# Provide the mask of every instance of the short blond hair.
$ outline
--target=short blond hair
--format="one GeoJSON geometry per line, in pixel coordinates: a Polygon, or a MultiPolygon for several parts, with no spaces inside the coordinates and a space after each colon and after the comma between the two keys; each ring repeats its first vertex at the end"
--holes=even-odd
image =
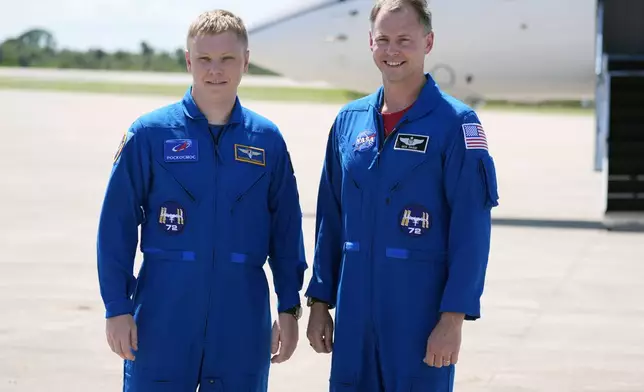
{"type": "Polygon", "coordinates": [[[432,16],[426,0],[377,0],[371,11],[370,18],[372,26],[381,10],[392,12],[400,11],[405,5],[410,6],[418,15],[419,21],[424,28],[426,33],[428,34],[432,32],[432,16]]]}
{"type": "Polygon", "coordinates": [[[242,19],[231,12],[224,10],[218,9],[216,10],[208,11],[201,14],[192,22],[189,28],[187,39],[188,42],[195,37],[201,35],[214,35],[230,31],[236,34],[245,46],[248,47],[248,35],[247,30],[242,19]]]}

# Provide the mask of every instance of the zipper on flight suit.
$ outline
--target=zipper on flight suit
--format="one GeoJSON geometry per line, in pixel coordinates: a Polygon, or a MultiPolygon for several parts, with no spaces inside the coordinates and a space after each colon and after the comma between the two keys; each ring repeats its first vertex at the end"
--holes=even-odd
{"type": "MultiPolygon", "coordinates": [[[[385,138],[381,144],[376,154],[369,167],[370,171],[375,165],[377,169],[378,168],[380,156],[387,142],[399,129],[403,124],[407,122],[407,120],[405,117],[402,121],[393,128],[391,133],[387,136],[385,138]]],[[[382,118],[379,113],[379,125],[380,129],[384,131],[384,127],[382,118]]]]}
{"type": "MultiPolygon", "coordinates": [[[[380,352],[379,341],[379,335],[375,326],[377,321],[375,316],[374,293],[374,263],[371,259],[374,254],[373,246],[377,220],[378,211],[372,215],[374,220],[370,226],[373,228],[368,249],[367,260],[368,260],[370,281],[369,286],[370,308],[370,316],[372,324],[372,332],[376,348],[376,352],[380,352]]],[[[391,136],[395,134],[402,125],[407,122],[406,116],[393,128],[391,133],[384,138],[369,168],[370,171],[375,163],[376,171],[375,176],[376,180],[375,189],[378,190],[380,181],[378,175],[380,154],[384,149],[391,136]]],[[[381,113],[378,113],[378,127],[379,135],[384,133],[384,121],[381,113]]]]}
{"type": "MultiPolygon", "coordinates": [[[[228,126],[223,126],[215,139],[209,124],[207,124],[208,128],[208,133],[210,134],[213,144],[214,159],[213,162],[214,167],[213,171],[214,181],[213,202],[214,218],[213,222],[216,227],[217,224],[217,212],[218,178],[218,164],[221,158],[219,153],[218,144],[227,127],[228,126]]],[[[206,339],[208,330],[210,310],[212,302],[212,284],[208,284],[208,302],[206,310],[206,317],[204,327],[204,339],[206,339]]],[[[216,249],[216,241],[213,241],[212,258],[210,274],[209,273],[211,279],[214,274],[214,272],[217,254],[216,249]]]]}

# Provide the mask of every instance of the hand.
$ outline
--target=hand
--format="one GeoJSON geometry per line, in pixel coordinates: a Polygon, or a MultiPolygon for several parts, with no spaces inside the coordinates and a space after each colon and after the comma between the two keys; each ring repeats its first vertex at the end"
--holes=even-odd
{"type": "Polygon", "coordinates": [[[318,302],[312,305],[307,330],[307,336],[310,342],[311,347],[318,353],[331,353],[333,346],[333,335],[334,325],[327,304],[318,302]]]}
{"type": "Polygon", "coordinates": [[[280,313],[278,319],[273,323],[272,334],[271,353],[274,355],[271,359],[271,363],[282,363],[290,359],[296,348],[299,338],[298,322],[292,314],[286,313],[280,313]]]}
{"type": "Polygon", "coordinates": [[[424,361],[427,365],[438,368],[445,366],[455,365],[458,361],[458,357],[461,343],[462,326],[464,318],[464,314],[452,313],[444,313],[434,329],[428,339],[424,361]]]}
{"type": "Polygon", "coordinates": [[[106,335],[108,343],[113,352],[120,356],[123,359],[134,361],[135,357],[131,350],[138,351],[138,346],[137,327],[131,314],[125,314],[106,319],[106,335]]]}

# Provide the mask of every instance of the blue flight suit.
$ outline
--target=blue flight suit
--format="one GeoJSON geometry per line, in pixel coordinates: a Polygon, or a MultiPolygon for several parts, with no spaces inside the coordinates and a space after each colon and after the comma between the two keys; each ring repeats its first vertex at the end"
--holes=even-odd
{"type": "Polygon", "coordinates": [[[480,318],[480,299],[483,289],[490,244],[491,208],[498,204],[495,168],[482,128],[475,112],[464,104],[442,92],[431,77],[426,75],[427,80],[417,100],[397,125],[393,133],[385,140],[380,110],[383,103],[383,88],[342,108],[335,120],[329,135],[318,195],[315,256],[312,276],[305,296],[326,302],[335,308],[335,331],[329,391],[446,392],[453,389],[454,366],[435,368],[424,363],[428,338],[443,312],[461,312],[470,320],[480,318]]]}
{"type": "Polygon", "coordinates": [[[302,216],[295,176],[285,141],[274,123],[242,106],[237,98],[228,123],[222,126],[211,126],[194,101],[189,88],[182,100],[141,116],[132,124],[117,153],[101,211],[97,243],[100,289],[108,317],[131,313],[138,327],[138,349],[135,360],[124,363],[124,391],[160,391],[185,392],[198,390],[222,392],[266,392],[270,362],[271,318],[268,283],[263,267],[267,258],[271,269],[280,312],[299,304],[306,266],[302,235],[302,216]],[[137,280],[132,273],[140,225],[142,264],[137,280]]]}

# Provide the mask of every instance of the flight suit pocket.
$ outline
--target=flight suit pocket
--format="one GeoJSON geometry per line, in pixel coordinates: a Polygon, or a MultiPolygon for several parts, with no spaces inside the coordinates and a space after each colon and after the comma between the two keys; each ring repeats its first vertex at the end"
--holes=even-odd
{"type": "Polygon", "coordinates": [[[412,378],[410,381],[411,386],[408,392],[453,392],[454,380],[455,373],[454,370],[454,366],[453,366],[439,368],[425,367],[422,372],[427,374],[421,376],[412,378]]]}
{"type": "Polygon", "coordinates": [[[348,242],[348,241],[344,243],[343,247],[343,251],[346,252],[358,252],[360,249],[360,244],[357,242],[348,242]]]}
{"type": "Polygon", "coordinates": [[[242,376],[238,378],[233,378],[223,379],[224,386],[221,392],[259,392],[265,390],[260,384],[260,378],[255,376],[248,375],[246,376],[242,376]]]}
{"type": "Polygon", "coordinates": [[[418,262],[440,262],[444,260],[446,256],[444,252],[439,252],[428,250],[422,250],[402,248],[397,248],[387,247],[385,251],[387,258],[405,260],[413,261],[418,262]]]}
{"type": "MultiPolygon", "coordinates": [[[[139,313],[143,304],[149,301],[156,301],[153,295],[148,294],[151,288],[153,292],[158,289],[160,281],[159,274],[159,267],[172,268],[176,267],[173,263],[190,263],[194,265],[193,261],[196,261],[196,253],[192,251],[187,251],[173,250],[169,251],[156,248],[143,248],[143,255],[144,259],[136,279],[132,297],[135,307],[135,316],[139,313]],[[151,274],[156,277],[151,280],[147,277],[151,274]]],[[[167,274],[162,274],[161,281],[173,279],[167,274]]]]}
{"type": "Polygon", "coordinates": [[[410,392],[452,392],[454,387],[455,367],[454,365],[440,367],[442,368],[431,367],[420,361],[416,369],[412,370],[411,377],[405,380],[405,387],[401,389],[410,392]]]}
{"type": "Polygon", "coordinates": [[[497,179],[494,161],[490,155],[480,159],[479,166],[485,192],[485,204],[487,208],[498,206],[498,198],[499,200],[497,179]]]}
{"type": "MultiPolygon", "coordinates": [[[[194,192],[190,190],[180,178],[163,164],[156,161],[155,162],[165,175],[165,180],[168,181],[163,184],[169,184],[171,189],[173,188],[181,191],[191,202],[196,203],[197,199],[194,192]]],[[[170,191],[166,197],[173,197],[170,191]]]]}
{"type": "Polygon", "coordinates": [[[148,193],[145,209],[145,222],[142,229],[144,238],[148,238],[148,243],[163,243],[166,248],[180,248],[184,245],[187,238],[194,238],[199,232],[200,220],[199,199],[192,190],[186,186],[187,178],[182,180],[174,173],[162,164],[155,161],[158,168],[155,174],[148,193]]]}
{"type": "Polygon", "coordinates": [[[243,264],[251,266],[259,267],[263,267],[266,260],[266,257],[259,256],[240,253],[231,253],[231,257],[230,260],[232,263],[243,264]]]}
{"type": "MultiPolygon", "coordinates": [[[[271,224],[271,217],[268,205],[269,174],[265,171],[248,170],[240,175],[244,176],[239,179],[236,185],[229,190],[230,204],[230,212],[228,234],[230,239],[231,251],[236,254],[247,255],[246,260],[250,262],[252,258],[260,257],[268,253],[271,224]]],[[[243,256],[238,256],[236,260],[243,261],[243,256]]]]}
{"type": "MultiPolygon", "coordinates": [[[[262,180],[266,177],[267,173],[263,171],[259,173],[254,173],[245,181],[239,179],[237,183],[238,185],[232,188],[230,195],[233,201],[232,202],[231,211],[238,207],[243,202],[245,198],[252,196],[252,192],[257,189],[259,190],[262,180]]],[[[261,197],[252,199],[251,202],[263,201],[264,203],[267,196],[266,193],[257,193],[261,197]]]]}
{"type": "Polygon", "coordinates": [[[337,381],[333,382],[333,380],[330,384],[331,388],[330,387],[330,392],[358,392],[358,390],[356,386],[352,383],[342,382],[337,381]]]}
{"type": "Polygon", "coordinates": [[[174,392],[186,387],[186,382],[180,382],[167,380],[162,377],[155,378],[151,378],[147,373],[140,370],[136,372],[128,371],[126,369],[124,384],[124,392],[152,391],[159,392],[174,392]]]}
{"type": "Polygon", "coordinates": [[[144,248],[143,251],[145,259],[151,261],[173,261],[177,262],[190,261],[196,261],[196,254],[194,251],[174,250],[164,250],[156,248],[144,248]]]}
{"type": "Polygon", "coordinates": [[[251,376],[238,376],[240,377],[231,376],[208,378],[203,379],[200,385],[199,392],[257,392],[265,390],[260,384],[260,378],[255,376],[249,375],[251,376]]]}
{"type": "Polygon", "coordinates": [[[339,375],[332,375],[330,379],[330,392],[359,392],[357,387],[356,382],[353,378],[346,374],[339,375]]]}
{"type": "Polygon", "coordinates": [[[359,255],[360,247],[360,243],[356,242],[350,242],[348,241],[343,244],[341,263],[342,262],[342,270],[343,274],[346,268],[352,269],[355,264],[355,260],[359,255]]]}
{"type": "Polygon", "coordinates": [[[452,392],[453,390],[451,386],[445,385],[438,386],[435,381],[426,379],[417,379],[412,382],[411,389],[408,391],[413,392],[452,392]]]}

